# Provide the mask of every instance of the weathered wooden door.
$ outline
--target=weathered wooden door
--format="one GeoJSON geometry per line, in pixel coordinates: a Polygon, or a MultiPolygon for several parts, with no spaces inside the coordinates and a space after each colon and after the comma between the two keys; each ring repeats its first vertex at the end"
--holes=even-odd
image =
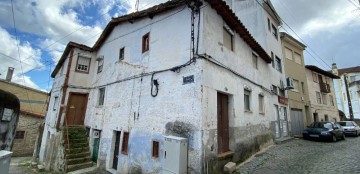
{"type": "Polygon", "coordinates": [[[88,95],[86,94],[74,93],[70,93],[70,96],[68,102],[66,118],[67,123],[65,124],[70,125],[83,125],[85,116],[87,101],[88,95]]]}
{"type": "Polygon", "coordinates": [[[114,146],[115,146],[114,150],[113,159],[113,169],[117,170],[118,160],[119,151],[120,137],[121,133],[120,131],[116,131],[115,138],[115,142],[114,146]]]}
{"type": "Polygon", "coordinates": [[[291,109],[290,113],[291,119],[291,130],[293,135],[301,135],[303,131],[304,127],[303,117],[303,113],[302,110],[295,109],[291,109]]]}
{"type": "Polygon", "coordinates": [[[97,163],[98,156],[99,150],[99,148],[100,138],[94,138],[93,150],[92,161],[96,163],[97,163]]]}
{"type": "Polygon", "coordinates": [[[217,124],[218,138],[218,154],[220,154],[229,151],[229,129],[228,110],[228,96],[224,94],[218,93],[217,96],[217,116],[218,120],[217,124]]]}

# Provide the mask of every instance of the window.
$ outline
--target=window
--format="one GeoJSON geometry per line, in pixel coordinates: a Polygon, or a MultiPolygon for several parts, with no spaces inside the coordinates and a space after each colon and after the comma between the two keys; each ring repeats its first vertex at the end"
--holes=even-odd
{"type": "Polygon", "coordinates": [[[356,81],[355,76],[350,76],[350,82],[349,83],[356,81]]]}
{"type": "Polygon", "coordinates": [[[271,89],[274,94],[278,94],[277,89],[278,88],[274,85],[272,85],[272,89],[271,89]]]}
{"type": "Polygon", "coordinates": [[[334,102],[333,97],[332,95],[329,95],[330,105],[333,106],[334,106],[334,102]]]}
{"type": "Polygon", "coordinates": [[[316,73],[312,73],[313,79],[314,82],[318,83],[318,78],[316,73]]]}
{"type": "Polygon", "coordinates": [[[294,61],[299,64],[301,65],[302,64],[301,55],[295,52],[294,55],[294,61]]]}
{"type": "Polygon", "coordinates": [[[327,105],[327,95],[326,94],[322,94],[322,100],[324,105],[327,105]]]}
{"type": "Polygon", "coordinates": [[[279,94],[277,95],[281,96],[285,96],[285,89],[283,89],[279,88],[279,94]]]}
{"type": "Polygon", "coordinates": [[[102,72],[103,68],[103,59],[99,59],[101,60],[98,60],[98,68],[97,73],[98,73],[102,72]]]}
{"type": "Polygon", "coordinates": [[[119,60],[124,60],[125,56],[125,47],[124,47],[120,49],[119,52],[119,60]]]}
{"type": "Polygon", "coordinates": [[[301,82],[302,93],[305,94],[305,87],[304,82],[301,82]]]}
{"type": "Polygon", "coordinates": [[[53,111],[57,110],[56,109],[57,104],[58,106],[58,96],[55,96],[54,98],[53,111]]]}
{"type": "Polygon", "coordinates": [[[328,115],[325,115],[325,121],[329,121],[329,119],[328,115]]]}
{"type": "Polygon", "coordinates": [[[259,113],[265,113],[264,108],[264,96],[260,94],[259,97],[259,113]]]}
{"type": "Polygon", "coordinates": [[[258,58],[253,52],[252,57],[253,67],[256,69],[258,69],[258,58]]]}
{"type": "Polygon", "coordinates": [[[105,94],[105,87],[101,88],[99,88],[98,104],[98,106],[103,106],[104,102],[105,94]]]}
{"type": "Polygon", "coordinates": [[[25,131],[16,131],[15,138],[16,139],[24,139],[25,133],[25,131]]]}
{"type": "Polygon", "coordinates": [[[275,65],[274,54],[275,53],[271,52],[272,63],[272,67],[275,68],[275,65]]]}
{"type": "Polygon", "coordinates": [[[293,91],[299,92],[300,91],[299,86],[299,81],[294,79],[293,80],[293,84],[294,88],[293,91]]]}
{"type": "Polygon", "coordinates": [[[223,45],[230,50],[233,51],[233,34],[230,29],[226,29],[229,27],[224,27],[223,30],[223,45]]]}
{"type": "Polygon", "coordinates": [[[90,64],[91,59],[89,58],[79,56],[77,61],[76,70],[76,71],[81,72],[89,73],[87,72],[89,72],[90,64]]]}
{"type": "Polygon", "coordinates": [[[330,78],[326,77],[325,76],[325,80],[326,84],[330,84],[330,78]]]}
{"type": "Polygon", "coordinates": [[[320,92],[316,92],[317,103],[320,104],[321,104],[321,96],[320,92]]]}
{"type": "Polygon", "coordinates": [[[272,26],[272,32],[276,39],[278,39],[278,33],[277,29],[273,23],[272,26]]]}
{"type": "Polygon", "coordinates": [[[149,50],[149,43],[150,37],[150,33],[145,34],[142,38],[142,53],[143,53],[149,50]]]}
{"type": "Polygon", "coordinates": [[[281,58],[280,60],[280,58],[276,56],[276,70],[279,70],[277,71],[282,72],[281,58]]]}
{"type": "Polygon", "coordinates": [[[244,90],[244,107],[245,111],[250,111],[251,110],[250,103],[251,91],[247,90],[244,90]]]}
{"type": "Polygon", "coordinates": [[[159,157],[159,142],[157,141],[153,141],[152,146],[152,157],[157,158],[159,157]]]}
{"type": "Polygon", "coordinates": [[[127,156],[128,152],[128,146],[129,132],[124,132],[123,134],[123,138],[121,152],[122,154],[126,154],[127,156]]]}
{"type": "Polygon", "coordinates": [[[268,30],[271,31],[271,23],[269,18],[267,18],[268,24],[268,30]]]}
{"type": "Polygon", "coordinates": [[[285,57],[290,60],[293,60],[292,52],[293,51],[285,47],[285,57]]]}

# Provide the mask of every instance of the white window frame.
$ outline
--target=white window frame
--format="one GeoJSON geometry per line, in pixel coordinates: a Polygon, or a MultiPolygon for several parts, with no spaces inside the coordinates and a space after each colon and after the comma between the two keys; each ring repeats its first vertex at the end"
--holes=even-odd
{"type": "Polygon", "coordinates": [[[246,89],[244,89],[244,110],[250,112],[251,110],[251,91],[246,89]]]}
{"type": "Polygon", "coordinates": [[[98,94],[97,106],[103,106],[105,101],[105,96],[106,88],[105,87],[101,87],[100,89],[99,87],[98,94]]]}

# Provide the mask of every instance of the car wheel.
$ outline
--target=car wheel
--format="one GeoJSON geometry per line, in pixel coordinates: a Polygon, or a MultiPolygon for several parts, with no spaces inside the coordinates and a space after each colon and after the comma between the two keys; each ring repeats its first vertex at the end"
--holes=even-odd
{"type": "Polygon", "coordinates": [[[332,141],[335,142],[337,141],[337,139],[335,135],[332,135],[332,141]]]}

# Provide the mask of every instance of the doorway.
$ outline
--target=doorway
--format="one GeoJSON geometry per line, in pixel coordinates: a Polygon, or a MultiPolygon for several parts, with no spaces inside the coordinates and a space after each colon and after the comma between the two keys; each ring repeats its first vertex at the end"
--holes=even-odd
{"type": "Polygon", "coordinates": [[[219,154],[230,151],[229,150],[229,131],[228,106],[228,96],[224,94],[220,93],[217,93],[217,119],[218,119],[217,123],[218,139],[217,137],[218,143],[218,154],[219,154]]]}
{"type": "Polygon", "coordinates": [[[317,113],[313,113],[313,118],[314,122],[318,122],[319,120],[318,114],[317,113]]]}
{"type": "Polygon", "coordinates": [[[86,108],[88,98],[88,94],[76,93],[70,93],[66,115],[66,124],[69,125],[83,125],[84,123],[86,108]]]}
{"type": "Polygon", "coordinates": [[[119,149],[120,141],[121,131],[114,131],[115,135],[115,142],[114,146],[113,161],[112,168],[116,170],[117,170],[118,161],[119,149]]]}

